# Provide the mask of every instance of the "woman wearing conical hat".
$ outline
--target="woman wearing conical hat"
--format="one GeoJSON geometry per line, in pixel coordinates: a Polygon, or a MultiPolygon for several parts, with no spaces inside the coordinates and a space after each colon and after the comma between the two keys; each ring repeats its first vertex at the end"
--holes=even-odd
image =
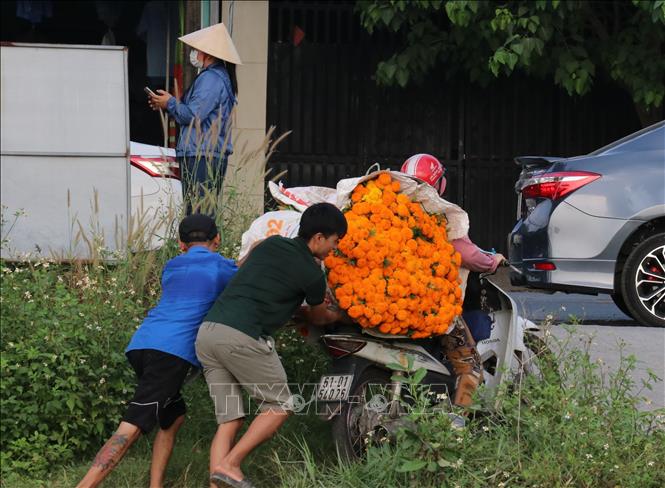
{"type": "Polygon", "coordinates": [[[237,84],[234,66],[242,62],[223,22],[183,36],[178,39],[190,47],[190,62],[200,72],[180,101],[163,90],[157,90],[158,95],[149,97],[149,103],[153,110],[164,109],[173,117],[180,127],[176,155],[180,166],[183,195],[189,213],[198,209],[192,208],[192,199],[196,202],[205,194],[204,187],[219,192],[226,169],[228,157],[233,151],[230,134],[230,117],[233,107],[237,101],[237,84]]]}

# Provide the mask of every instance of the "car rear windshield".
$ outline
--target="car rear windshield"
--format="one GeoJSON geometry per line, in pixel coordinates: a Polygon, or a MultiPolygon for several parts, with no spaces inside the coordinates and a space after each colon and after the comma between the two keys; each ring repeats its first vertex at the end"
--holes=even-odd
{"type": "Polygon", "coordinates": [[[644,150],[665,149],[665,121],[662,121],[640,130],[605,146],[590,153],[591,156],[603,154],[615,150],[621,146],[626,145],[630,145],[630,147],[625,147],[624,150],[640,151],[644,150]]]}

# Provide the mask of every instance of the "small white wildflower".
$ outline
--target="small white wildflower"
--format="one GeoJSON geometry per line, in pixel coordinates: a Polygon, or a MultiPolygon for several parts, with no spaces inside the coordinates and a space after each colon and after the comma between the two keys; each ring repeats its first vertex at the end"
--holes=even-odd
{"type": "Polygon", "coordinates": [[[608,450],[609,448],[609,443],[608,445],[607,443],[603,445],[604,450],[608,450]]]}
{"type": "Polygon", "coordinates": [[[618,465],[614,465],[613,468],[617,470],[619,469],[619,466],[618,465]]]}
{"type": "Polygon", "coordinates": [[[46,262],[44,264],[43,262],[43,267],[46,268],[48,268],[50,265],[50,263],[46,262]]]}
{"type": "Polygon", "coordinates": [[[448,397],[446,393],[441,393],[436,395],[437,400],[441,401],[442,400],[446,400],[448,397]]]}
{"type": "Polygon", "coordinates": [[[106,381],[106,379],[104,378],[102,378],[99,380],[99,384],[104,384],[106,381]]]}
{"type": "Polygon", "coordinates": [[[78,314],[80,317],[84,317],[85,316],[82,312],[78,312],[78,314]]]}
{"type": "Polygon", "coordinates": [[[593,455],[591,454],[587,454],[584,456],[588,459],[593,459],[593,455]]]}
{"type": "Polygon", "coordinates": [[[32,297],[31,293],[29,292],[31,291],[27,291],[24,293],[24,297],[27,299],[31,299],[32,297]]]}
{"type": "Polygon", "coordinates": [[[502,488],[506,486],[507,485],[503,482],[501,482],[497,484],[498,488],[502,488]]]}
{"type": "Polygon", "coordinates": [[[82,359],[84,358],[80,359],[80,364],[84,364],[86,363],[86,359],[82,359]]]}
{"type": "Polygon", "coordinates": [[[508,478],[510,477],[510,473],[506,472],[508,471],[503,471],[502,473],[503,477],[507,479],[508,478]]]}
{"type": "Polygon", "coordinates": [[[102,400],[105,398],[101,395],[99,395],[99,399],[102,400]]]}
{"type": "Polygon", "coordinates": [[[462,460],[461,458],[457,460],[456,465],[457,467],[461,467],[463,464],[463,458],[462,460]]]}
{"type": "Polygon", "coordinates": [[[14,347],[14,343],[12,342],[8,342],[8,346],[11,348],[14,347]]]}
{"type": "Polygon", "coordinates": [[[48,367],[48,363],[46,362],[44,362],[42,363],[44,367],[48,367]]]}
{"type": "Polygon", "coordinates": [[[58,275],[57,277],[57,281],[60,283],[61,283],[65,280],[61,277],[63,276],[58,275]]]}
{"type": "Polygon", "coordinates": [[[654,462],[652,461],[650,461],[647,465],[648,467],[652,467],[654,466],[654,462]]]}
{"type": "Polygon", "coordinates": [[[96,326],[95,329],[97,331],[101,331],[101,327],[100,326],[96,326]]]}
{"type": "Polygon", "coordinates": [[[456,442],[461,443],[463,442],[463,438],[461,437],[457,437],[456,440],[456,442]]]}
{"type": "Polygon", "coordinates": [[[570,413],[568,412],[567,412],[564,417],[565,420],[570,420],[572,417],[570,413]]]}
{"type": "Polygon", "coordinates": [[[102,369],[107,369],[107,365],[105,364],[103,364],[102,367],[102,369]]]}
{"type": "Polygon", "coordinates": [[[482,430],[485,432],[489,432],[490,429],[488,428],[490,427],[484,426],[483,425],[482,430]]]}

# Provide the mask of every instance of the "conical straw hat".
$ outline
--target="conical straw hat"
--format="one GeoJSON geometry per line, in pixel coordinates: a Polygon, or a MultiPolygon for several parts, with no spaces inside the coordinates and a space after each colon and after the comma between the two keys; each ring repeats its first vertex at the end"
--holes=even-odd
{"type": "Polygon", "coordinates": [[[179,40],[197,50],[226,61],[236,64],[242,64],[241,60],[230,36],[224,24],[220,23],[215,25],[193,32],[179,38],[179,40]]]}

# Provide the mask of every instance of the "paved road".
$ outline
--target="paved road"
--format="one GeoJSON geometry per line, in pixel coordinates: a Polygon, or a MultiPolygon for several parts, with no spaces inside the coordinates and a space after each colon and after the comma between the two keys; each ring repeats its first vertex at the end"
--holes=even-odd
{"type": "Polygon", "coordinates": [[[599,324],[626,325],[638,325],[634,320],[623,313],[613,302],[609,295],[594,295],[567,294],[560,292],[549,294],[537,292],[510,292],[511,296],[516,300],[521,309],[522,315],[536,321],[542,320],[551,313],[556,321],[568,321],[571,316],[576,318],[575,322],[599,324]]]}
{"type": "MultiPolygon", "coordinates": [[[[574,322],[581,323],[576,329],[570,342],[571,347],[583,349],[591,338],[590,352],[593,360],[602,359],[609,370],[615,370],[619,363],[621,354],[620,344],[624,344],[623,351],[624,356],[634,354],[638,361],[632,377],[636,384],[635,393],[641,389],[642,381],[648,378],[647,370],[650,369],[661,378],[665,378],[665,328],[642,327],[616,307],[608,295],[592,296],[560,293],[548,294],[533,292],[510,292],[511,296],[516,300],[523,316],[539,324],[550,314],[555,324],[552,329],[554,335],[560,339],[569,337],[569,333],[561,324],[574,322]],[[578,320],[570,320],[572,315],[578,320]]],[[[665,408],[665,385],[662,381],[654,385],[653,391],[643,390],[640,394],[648,398],[648,402],[642,405],[644,409],[665,408]]]]}

